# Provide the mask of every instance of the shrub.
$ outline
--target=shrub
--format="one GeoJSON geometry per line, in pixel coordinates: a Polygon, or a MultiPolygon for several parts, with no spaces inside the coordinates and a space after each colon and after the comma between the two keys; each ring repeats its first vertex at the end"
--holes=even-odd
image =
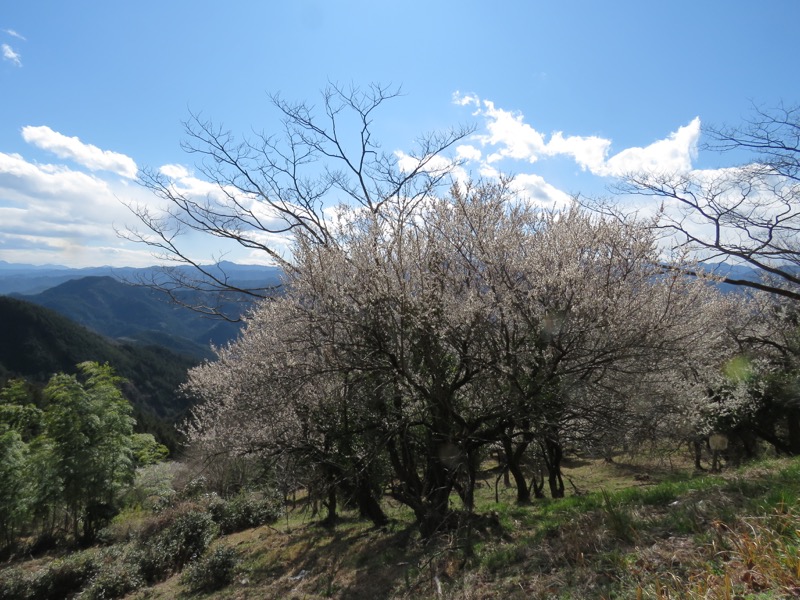
{"type": "Polygon", "coordinates": [[[131,552],[129,556],[130,563],[138,572],[144,581],[149,584],[155,583],[165,578],[170,573],[172,562],[168,553],[168,549],[161,543],[140,543],[131,552]]]}
{"type": "Polygon", "coordinates": [[[9,568],[0,572],[0,600],[25,600],[31,597],[28,592],[28,581],[25,570],[21,568],[9,568]]]}
{"type": "Polygon", "coordinates": [[[192,511],[179,516],[175,520],[162,534],[165,546],[170,549],[174,566],[178,568],[203,554],[218,532],[218,528],[209,514],[205,512],[192,511]]]}
{"type": "Polygon", "coordinates": [[[189,480],[180,492],[180,496],[185,499],[194,499],[207,492],[208,488],[206,476],[200,475],[189,480]]]}
{"type": "Polygon", "coordinates": [[[0,600],[62,600],[76,594],[98,571],[99,565],[91,554],[84,552],[53,561],[51,564],[31,574],[26,573],[21,569],[11,569],[4,572],[0,584],[0,600]]]}
{"type": "Polygon", "coordinates": [[[141,508],[157,512],[172,506],[175,502],[177,493],[173,488],[173,481],[179,468],[178,463],[165,462],[146,466],[137,469],[134,483],[126,490],[122,497],[123,506],[131,508],[141,508]]]}
{"type": "Polygon", "coordinates": [[[164,515],[147,530],[143,531],[139,541],[138,548],[134,553],[136,561],[145,580],[150,583],[160,580],[172,572],[181,569],[184,565],[202,555],[218,532],[218,527],[209,513],[195,507],[184,512],[176,511],[164,515]]]}
{"type": "Polygon", "coordinates": [[[233,582],[236,568],[238,563],[238,553],[232,548],[220,546],[214,549],[206,556],[189,564],[181,576],[181,583],[186,586],[191,593],[206,592],[217,590],[228,585],[233,582]]]}
{"type": "Polygon", "coordinates": [[[143,587],[145,583],[136,554],[131,552],[124,553],[116,548],[104,553],[104,562],[98,573],[90,580],[89,584],[78,598],[82,600],[94,600],[120,598],[131,592],[143,587]]]}
{"type": "Polygon", "coordinates": [[[221,533],[228,534],[274,522],[279,518],[281,510],[280,503],[273,498],[260,494],[243,492],[228,501],[217,499],[209,504],[209,510],[213,519],[219,526],[221,533]]]}

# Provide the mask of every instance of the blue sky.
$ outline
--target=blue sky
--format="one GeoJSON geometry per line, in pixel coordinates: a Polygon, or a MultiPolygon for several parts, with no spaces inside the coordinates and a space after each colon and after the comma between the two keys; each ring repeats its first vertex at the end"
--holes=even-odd
{"type": "MultiPolygon", "coordinates": [[[[558,204],[574,193],[602,195],[620,171],[653,166],[698,169],[718,167],[728,158],[697,152],[701,124],[738,124],[755,104],[766,106],[800,103],[797,34],[800,5],[796,0],[747,1],[595,2],[360,1],[218,2],[195,0],[107,2],[26,0],[0,2],[0,261],[77,266],[152,264],[145,249],[127,244],[113,233],[131,219],[120,201],[151,202],[134,178],[137,168],[181,165],[191,175],[193,160],[181,151],[182,123],[192,109],[236,131],[277,128],[266,94],[279,91],[285,98],[315,101],[327,81],[359,85],[375,82],[402,86],[404,96],[385,104],[375,119],[384,149],[404,152],[418,134],[467,122],[477,130],[460,148],[469,175],[517,174],[521,191],[542,204],[558,204]]],[[[242,251],[227,258],[251,263],[260,259],[242,251]]],[[[192,251],[211,256],[216,249],[207,244],[192,251]]]]}

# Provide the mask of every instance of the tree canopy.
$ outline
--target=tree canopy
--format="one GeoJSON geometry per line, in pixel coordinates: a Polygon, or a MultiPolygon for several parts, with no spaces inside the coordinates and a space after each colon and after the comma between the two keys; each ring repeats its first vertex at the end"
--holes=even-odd
{"type": "MultiPolygon", "coordinates": [[[[450,503],[456,493],[466,511],[472,510],[477,467],[485,454],[495,452],[516,481],[518,502],[545,494],[545,477],[552,497],[564,496],[561,462],[568,447],[598,452],[655,438],[695,439],[720,427],[755,426],[762,379],[775,364],[758,371],[742,322],[764,328],[751,305],[720,293],[710,280],[685,276],[693,270],[685,258],[693,251],[738,258],[784,278],[780,284],[751,282],[752,286],[794,299],[791,269],[780,273],[792,256],[795,185],[791,144],[750,145],[774,159],[698,179],[692,174],[633,174],[626,190],[669,198],[675,206],[646,222],[616,210],[604,215],[574,206],[550,212],[514,192],[509,180],[468,181],[444,153],[471,131],[465,127],[420,138],[416,153],[384,153],[373,136],[373,117],[397,92],[376,85],[363,89],[328,86],[318,107],[271,97],[283,117],[281,133],[240,138],[196,114],[188,121],[186,149],[200,159],[198,167],[209,184],[203,194],[175,188],[167,173],[144,172],[141,181],[167,203],[165,213],[132,206],[144,228],[127,235],[152,247],[164,258],[196,265],[204,285],[231,290],[223,275],[212,273],[184,251],[181,235],[199,231],[258,252],[284,269],[282,297],[266,299],[249,317],[241,339],[218,350],[218,360],[193,369],[186,389],[201,399],[186,426],[187,437],[208,457],[251,454],[308,489],[309,497],[326,505],[331,520],[342,497],[379,525],[387,520],[379,502],[385,491],[412,510],[425,536],[450,527],[459,516],[450,503]],[[668,263],[660,243],[665,231],[677,237],[679,263],[668,263]],[[717,229],[708,242],[689,225],[696,211],[717,229]]],[[[778,127],[790,131],[796,111],[788,111],[778,127]]],[[[750,139],[774,139],[755,123],[750,139]]],[[[719,133],[719,140],[745,140],[747,135],[719,133]]]]}
{"type": "Polygon", "coordinates": [[[12,381],[0,392],[0,452],[3,458],[0,468],[0,529],[6,545],[11,544],[19,531],[51,533],[66,522],[75,541],[92,541],[98,529],[113,516],[120,490],[132,480],[136,465],[163,459],[166,449],[149,436],[133,433],[132,407],[121,391],[122,380],[107,363],[85,362],[78,365],[79,375],[55,374],[43,390],[44,409],[35,406],[29,385],[19,380],[12,381]]]}
{"type": "MultiPolygon", "coordinates": [[[[298,232],[293,250],[294,267],[282,298],[264,302],[249,320],[241,340],[219,351],[219,360],[192,370],[188,388],[201,399],[188,429],[189,439],[218,452],[254,453],[275,459],[294,459],[321,473],[328,492],[337,487],[354,496],[364,514],[382,522],[378,491],[386,484],[392,497],[412,508],[426,536],[446,526],[451,517],[450,494],[457,491],[469,510],[479,457],[494,445],[505,448],[508,463],[520,462],[529,446],[538,445],[554,496],[564,495],[559,466],[565,445],[600,446],[606,438],[621,440],[647,428],[683,424],[716,365],[732,352],[724,331],[729,306],[707,282],[661,271],[655,240],[645,227],[590,215],[577,207],[562,213],[544,213],[515,198],[504,185],[478,184],[464,188],[455,185],[448,196],[416,203],[388,202],[380,213],[341,211],[339,226],[324,244],[298,232]]],[[[527,482],[518,480],[519,498],[526,501],[527,482]]]]}

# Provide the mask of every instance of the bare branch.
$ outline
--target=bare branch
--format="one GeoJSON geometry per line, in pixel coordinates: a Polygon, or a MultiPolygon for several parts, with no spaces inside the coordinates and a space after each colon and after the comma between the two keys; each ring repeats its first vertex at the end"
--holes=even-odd
{"type": "Polygon", "coordinates": [[[710,141],[704,145],[705,149],[722,152],[749,151],[749,162],[743,165],[710,172],[670,173],[639,172],[626,175],[614,191],[622,194],[661,198],[662,206],[654,227],[671,239],[675,248],[689,251],[699,260],[726,260],[748,265],[765,277],[759,282],[733,278],[723,278],[729,283],[748,287],[797,300],[800,296],[800,107],[788,108],[781,106],[772,111],[754,107],[754,117],[740,127],[705,128],[710,141]]]}
{"type": "MultiPolygon", "coordinates": [[[[119,235],[149,247],[159,260],[195,268],[197,281],[183,271],[167,270],[172,280],[149,282],[174,297],[183,288],[225,291],[244,297],[264,297],[275,291],[271,289],[239,289],[216,265],[209,267],[207,258],[191,255],[184,236],[201,234],[221,243],[232,243],[262,254],[264,259],[291,273],[294,267],[290,248],[299,234],[308,242],[323,247],[335,242],[328,209],[337,206],[364,208],[379,219],[388,202],[398,206],[415,202],[436,193],[448,179],[452,167],[432,169],[432,161],[473,130],[463,127],[419,138],[411,166],[399,164],[396,154],[384,152],[372,134],[373,118],[383,103],[399,97],[400,90],[375,84],[362,88],[329,84],[321,93],[323,104],[319,110],[304,102],[292,103],[275,94],[269,98],[282,117],[282,131],[278,134],[256,133],[242,138],[198,113],[191,113],[185,124],[184,150],[195,157],[201,180],[188,180],[151,169],[141,170],[138,181],[166,206],[161,211],[145,205],[128,205],[142,229],[128,228],[119,235]]],[[[216,309],[198,307],[202,312],[217,313],[216,309]]]]}

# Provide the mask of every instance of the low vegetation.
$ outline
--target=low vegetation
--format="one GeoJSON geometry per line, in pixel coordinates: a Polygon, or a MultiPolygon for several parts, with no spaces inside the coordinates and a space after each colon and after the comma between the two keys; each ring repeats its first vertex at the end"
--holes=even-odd
{"type": "MultiPolygon", "coordinates": [[[[564,475],[575,485],[569,497],[519,506],[514,501],[514,490],[499,483],[497,503],[494,486],[496,469],[488,460],[481,472],[474,513],[462,514],[459,526],[427,540],[420,537],[411,512],[399,504],[388,502],[389,524],[379,529],[344,506],[337,526],[323,526],[300,498],[287,503],[260,492],[244,491],[227,500],[208,490],[208,482],[191,480],[179,491],[170,486],[121,512],[99,536],[102,544],[72,553],[52,552],[28,560],[13,559],[0,572],[0,598],[28,599],[77,597],[158,599],[177,598],[463,598],[788,598],[800,595],[800,459],[769,459],[714,475],[649,459],[628,463],[623,455],[612,464],[600,459],[567,459],[564,475]]],[[[134,486],[151,486],[152,472],[165,469],[156,464],[141,470],[134,486]]],[[[170,482],[180,482],[181,467],[172,466],[170,482]]]]}

